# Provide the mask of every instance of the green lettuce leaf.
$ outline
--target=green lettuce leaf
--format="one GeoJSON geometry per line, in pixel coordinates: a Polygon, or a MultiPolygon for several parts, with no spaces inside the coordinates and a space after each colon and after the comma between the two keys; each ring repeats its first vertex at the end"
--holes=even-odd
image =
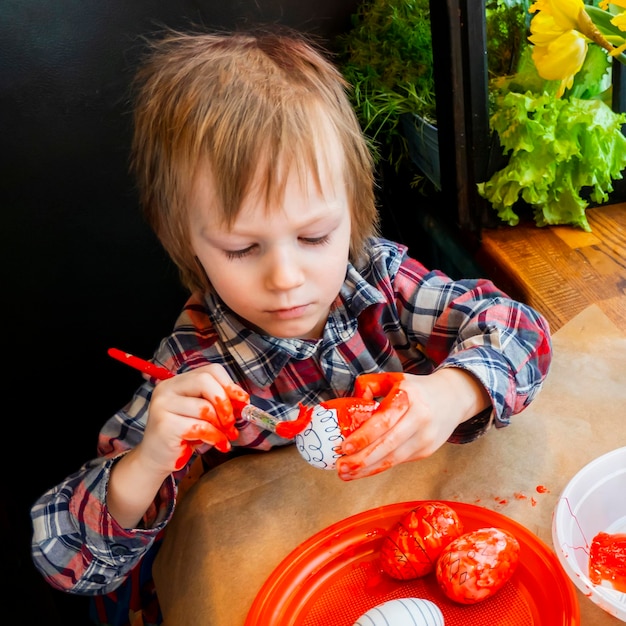
{"type": "Polygon", "coordinates": [[[552,94],[520,93],[502,90],[498,96],[490,122],[491,127],[498,135],[504,152],[510,156],[507,165],[492,176],[488,181],[478,184],[479,194],[490,202],[501,220],[514,226],[520,221],[514,205],[521,199],[532,207],[535,222],[538,226],[568,224],[590,231],[585,211],[589,204],[587,198],[598,204],[606,202],[613,189],[612,181],[620,179],[626,166],[626,140],[621,129],[626,120],[626,114],[617,114],[600,99],[556,98],[552,94]]]}

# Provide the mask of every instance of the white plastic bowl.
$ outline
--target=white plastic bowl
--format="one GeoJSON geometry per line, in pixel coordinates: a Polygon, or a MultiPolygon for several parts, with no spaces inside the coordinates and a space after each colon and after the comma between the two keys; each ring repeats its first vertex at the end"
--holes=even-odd
{"type": "Polygon", "coordinates": [[[626,447],[622,447],[599,457],[582,468],[570,481],[561,494],[553,515],[552,536],[556,554],[563,568],[578,589],[606,612],[626,622],[626,594],[616,590],[608,583],[594,585],[589,578],[589,550],[592,540],[598,532],[626,533],[626,447]]]}

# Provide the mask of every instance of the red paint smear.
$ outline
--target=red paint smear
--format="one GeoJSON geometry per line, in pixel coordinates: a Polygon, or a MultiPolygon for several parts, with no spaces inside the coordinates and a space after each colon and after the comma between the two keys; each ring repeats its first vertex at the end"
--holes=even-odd
{"type": "Polygon", "coordinates": [[[396,590],[399,582],[385,575],[380,567],[380,563],[374,561],[366,564],[360,564],[361,567],[366,570],[365,592],[371,595],[382,596],[390,593],[396,590]]]}
{"type": "Polygon", "coordinates": [[[425,575],[434,570],[438,558],[444,548],[463,533],[463,524],[455,510],[443,503],[429,502],[422,504],[406,513],[389,531],[383,539],[380,550],[381,569],[389,576],[398,580],[408,580],[425,575]]]}
{"type": "MultiPolygon", "coordinates": [[[[204,406],[198,419],[202,419],[206,424],[193,423],[189,429],[181,436],[181,453],[175,464],[175,470],[178,471],[184,467],[191,457],[196,447],[204,442],[214,446],[218,450],[224,453],[230,450],[231,446],[225,434],[220,431],[216,433],[209,430],[207,424],[211,424],[209,418],[212,414],[212,409],[204,406]]],[[[236,438],[238,433],[234,428],[236,438]]]]}
{"type": "Polygon", "coordinates": [[[550,490],[546,487],[542,485],[538,485],[535,490],[539,493],[550,493],[550,490]]]}
{"type": "Polygon", "coordinates": [[[506,584],[516,569],[520,559],[520,543],[509,531],[493,527],[488,527],[467,532],[451,542],[444,549],[438,559],[436,567],[436,577],[442,590],[448,598],[461,604],[474,604],[492,596],[506,584]]]}
{"type": "Polygon", "coordinates": [[[514,497],[519,500],[522,500],[527,499],[527,495],[521,492],[516,492],[515,494],[514,492],[514,497]]]}
{"type": "Polygon", "coordinates": [[[533,507],[536,506],[537,502],[534,498],[531,498],[531,503],[533,507]]]}
{"type": "Polygon", "coordinates": [[[210,422],[210,418],[213,412],[213,410],[211,406],[205,406],[207,405],[203,406],[200,412],[199,419],[201,419],[205,421],[210,422]]]}
{"type": "Polygon", "coordinates": [[[385,411],[393,407],[402,409],[405,412],[409,406],[408,396],[406,392],[400,388],[400,383],[396,382],[391,388],[381,401],[377,411],[385,411]]]}
{"type": "Polygon", "coordinates": [[[199,418],[212,424],[211,417],[216,416],[219,423],[216,427],[223,432],[231,440],[238,438],[238,432],[234,424],[234,415],[227,403],[215,397],[212,401],[212,406],[203,406],[199,418]]]}
{"type": "Polygon", "coordinates": [[[250,397],[248,393],[239,389],[238,387],[232,386],[226,386],[225,390],[229,398],[234,411],[236,416],[240,416],[241,412],[245,406],[250,403],[250,397]]]}
{"type": "Polygon", "coordinates": [[[175,470],[177,471],[183,468],[192,456],[194,448],[191,443],[183,440],[181,443],[181,447],[182,449],[181,454],[176,461],[175,466],[175,470]]]}
{"type": "Polygon", "coordinates": [[[276,425],[276,434],[286,439],[291,439],[301,432],[307,427],[311,420],[311,416],[313,411],[313,407],[306,407],[302,404],[300,404],[299,414],[296,420],[280,422],[276,425]]]}
{"type": "Polygon", "coordinates": [[[395,587],[395,583],[391,583],[389,580],[384,578],[381,571],[371,567],[371,572],[368,572],[366,579],[365,588],[366,592],[371,594],[382,593],[381,589],[382,585],[384,585],[391,588],[395,587]]]}
{"type": "Polygon", "coordinates": [[[372,399],[386,395],[390,393],[393,387],[398,385],[404,378],[403,372],[384,372],[382,373],[363,374],[357,377],[354,392],[355,396],[366,399],[372,399]]]}
{"type": "Polygon", "coordinates": [[[589,577],[593,584],[599,585],[604,581],[610,582],[614,589],[626,594],[626,533],[611,534],[604,532],[599,532],[592,541],[589,558],[589,577]]]}
{"type": "Polygon", "coordinates": [[[337,414],[337,419],[342,435],[346,437],[356,430],[359,426],[373,414],[378,406],[378,402],[357,397],[343,397],[321,402],[320,405],[326,409],[335,410],[337,414]]]}

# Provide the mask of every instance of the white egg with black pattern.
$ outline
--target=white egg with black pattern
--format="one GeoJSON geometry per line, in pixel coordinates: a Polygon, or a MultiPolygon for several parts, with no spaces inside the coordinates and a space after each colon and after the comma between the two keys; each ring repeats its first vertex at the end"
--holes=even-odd
{"type": "Polygon", "coordinates": [[[352,626],[444,626],[444,618],[442,612],[436,604],[427,599],[407,597],[390,600],[371,608],[356,621],[352,626]]]}
{"type": "Polygon", "coordinates": [[[336,409],[318,405],[312,410],[311,421],[307,427],[295,437],[295,445],[302,458],[313,466],[321,469],[334,470],[336,466],[336,462],[340,457],[339,447],[344,439],[339,423],[336,409]]]}

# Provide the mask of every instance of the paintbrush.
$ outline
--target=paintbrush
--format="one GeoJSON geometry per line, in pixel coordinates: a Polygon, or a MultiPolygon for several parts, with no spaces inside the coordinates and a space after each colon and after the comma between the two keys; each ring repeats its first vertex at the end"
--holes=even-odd
{"type": "MultiPolygon", "coordinates": [[[[291,439],[305,428],[311,420],[303,414],[293,421],[280,421],[267,412],[251,404],[242,404],[240,418],[255,424],[284,438],[291,439]]],[[[111,357],[139,371],[159,380],[163,380],[175,377],[174,373],[167,369],[116,348],[109,348],[108,353],[111,357]]]]}

